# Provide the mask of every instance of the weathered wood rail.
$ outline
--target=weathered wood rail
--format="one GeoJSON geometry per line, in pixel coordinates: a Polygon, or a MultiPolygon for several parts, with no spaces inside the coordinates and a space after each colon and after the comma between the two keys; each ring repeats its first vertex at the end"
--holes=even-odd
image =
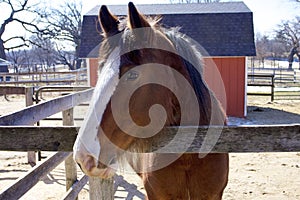
{"type": "Polygon", "coordinates": [[[93,92],[93,88],[88,90],[82,91],[72,94],[67,95],[62,97],[55,98],[45,102],[37,104],[33,106],[30,106],[20,111],[15,112],[1,117],[0,120],[0,125],[10,126],[23,125],[33,124],[45,118],[55,114],[64,110],[66,110],[74,107],[82,103],[88,101],[91,97],[93,92]]]}
{"type": "MultiPolygon", "coordinates": [[[[300,124],[293,124],[291,125],[262,125],[258,126],[254,125],[240,126],[227,126],[221,127],[217,126],[207,127],[181,127],[181,131],[179,134],[177,127],[170,127],[162,130],[162,131],[166,138],[161,142],[153,143],[152,151],[155,151],[160,149],[171,142],[172,142],[172,146],[159,153],[180,153],[177,146],[183,146],[190,143],[191,138],[195,138],[193,144],[188,146],[186,152],[193,153],[200,153],[199,150],[209,129],[210,133],[216,132],[218,137],[219,131],[222,132],[211,150],[212,153],[216,153],[227,152],[231,153],[236,152],[300,152],[300,124]],[[173,140],[176,134],[177,139],[173,140]]],[[[77,135],[78,127],[31,127],[33,126],[12,127],[0,126],[0,149],[8,151],[35,151],[39,150],[44,151],[72,151],[73,145],[77,135]],[[9,146],[6,144],[12,144],[9,146]]]]}
{"type": "Polygon", "coordinates": [[[59,164],[65,160],[72,153],[68,152],[60,152],[56,154],[55,154],[49,158],[39,165],[36,166],[32,169],[24,176],[19,178],[15,183],[15,184],[3,190],[4,191],[0,194],[0,198],[1,200],[10,199],[8,200],[14,199],[18,199],[21,197],[36,184],[46,175],[52,170],[59,164]]]}
{"type": "Polygon", "coordinates": [[[22,95],[27,93],[29,89],[30,90],[33,88],[20,86],[18,87],[2,86],[0,86],[0,87],[0,95],[7,95],[14,94],[18,94],[22,95]]]}
{"type": "MultiPolygon", "coordinates": [[[[163,130],[165,138],[162,142],[153,144],[153,150],[160,150],[160,153],[182,153],[182,149],[178,149],[178,146],[187,146],[184,152],[199,153],[201,147],[209,129],[210,134],[217,133],[213,136],[217,144],[211,143],[212,147],[211,152],[219,153],[224,152],[300,152],[300,124],[292,124],[290,125],[240,126],[229,126],[221,127],[217,126],[207,127],[180,127],[182,132],[178,133],[178,127],[170,127],[163,130]],[[165,147],[166,144],[172,144],[168,147],[161,151],[161,147],[165,147]],[[191,138],[193,138],[192,144],[190,145],[191,138]]],[[[90,99],[92,94],[92,89],[53,99],[30,107],[17,112],[0,117],[0,146],[0,150],[19,151],[35,151],[39,150],[56,151],[60,151],[56,156],[63,155],[69,157],[78,131],[78,127],[74,127],[71,123],[63,125],[71,125],[67,127],[43,127],[27,126],[63,110],[71,111],[73,107],[90,99]]],[[[101,199],[108,200],[113,199],[113,180],[90,179],[90,199],[101,199]]],[[[30,188],[35,185],[42,175],[32,181],[31,185],[26,185],[31,176],[36,176],[36,173],[30,174],[18,180],[16,184],[2,192],[0,195],[0,199],[15,199],[11,195],[16,190],[22,196],[30,188]]],[[[87,177],[82,177],[65,195],[65,199],[74,199],[87,181],[87,177]]],[[[44,168],[42,166],[38,171],[44,168]]],[[[46,172],[51,169],[47,169],[46,172]]]]}

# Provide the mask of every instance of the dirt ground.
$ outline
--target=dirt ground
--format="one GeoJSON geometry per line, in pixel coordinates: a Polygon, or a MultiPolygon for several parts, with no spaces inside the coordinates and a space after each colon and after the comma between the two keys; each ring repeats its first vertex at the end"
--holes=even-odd
{"type": "MultiPolygon", "coordinates": [[[[228,200],[239,200],[243,199],[248,200],[253,199],[280,200],[287,199],[289,200],[300,199],[300,152],[292,153],[248,153],[230,154],[230,167],[229,182],[226,188],[223,199],[228,200]]],[[[262,97],[252,96],[248,98],[248,116],[244,119],[240,119],[230,118],[230,124],[283,124],[300,123],[300,101],[292,100],[287,101],[285,100],[270,102],[269,97],[262,97]]],[[[53,171],[41,180],[34,188],[24,195],[21,199],[26,200],[45,199],[49,200],[54,199],[59,199],[64,195],[65,189],[64,164],[61,164],[53,171]]],[[[12,184],[20,177],[27,173],[32,168],[27,162],[26,152],[0,152],[0,192],[12,184]]],[[[16,96],[9,96],[10,102],[6,101],[4,97],[0,97],[0,115],[2,115],[15,111],[24,107],[25,103],[23,98],[16,96]]],[[[136,185],[143,193],[141,182],[138,177],[130,173],[122,173],[127,181],[136,185]]],[[[88,199],[88,185],[80,194],[80,199],[88,199]]],[[[119,190],[116,195],[116,199],[125,199],[126,191],[119,190]]],[[[51,152],[43,152],[42,156],[49,156],[51,152]]],[[[78,170],[79,176],[81,176],[80,170],[78,170]]]]}

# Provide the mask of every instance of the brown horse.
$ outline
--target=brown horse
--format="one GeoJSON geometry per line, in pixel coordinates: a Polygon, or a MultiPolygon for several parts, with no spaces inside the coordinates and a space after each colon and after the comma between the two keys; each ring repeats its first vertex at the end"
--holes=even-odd
{"type": "MultiPolygon", "coordinates": [[[[109,12],[106,6],[102,6],[99,13],[99,19],[105,37],[100,49],[100,73],[88,114],[79,132],[74,148],[74,158],[87,175],[105,178],[113,177],[115,171],[114,164],[121,157],[126,159],[143,180],[148,199],[195,199],[221,199],[228,180],[228,154],[198,154],[194,153],[170,154],[160,153],[160,151],[151,152],[151,145],[153,141],[161,140],[164,136],[159,132],[165,126],[204,125],[225,125],[225,115],[219,103],[207,86],[202,77],[200,54],[196,47],[182,34],[174,29],[166,29],[159,25],[157,20],[151,20],[140,14],[133,4],[129,3],[128,18],[121,21],[109,12]]],[[[183,152],[186,147],[177,147],[183,152]]],[[[194,138],[190,138],[192,143],[194,138]]]]}

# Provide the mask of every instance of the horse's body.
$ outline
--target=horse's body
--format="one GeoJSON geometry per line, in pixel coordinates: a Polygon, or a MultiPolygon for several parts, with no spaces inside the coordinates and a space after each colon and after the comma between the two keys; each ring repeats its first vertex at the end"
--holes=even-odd
{"type": "Polygon", "coordinates": [[[118,19],[109,12],[105,6],[101,7],[99,17],[105,38],[102,43],[100,64],[102,68],[91,106],[88,119],[81,129],[74,148],[74,157],[86,174],[106,178],[111,177],[114,172],[112,165],[118,157],[125,157],[133,168],[142,178],[149,199],[190,199],[194,200],[201,199],[221,199],[223,191],[227,183],[228,175],[228,154],[212,154],[202,155],[189,153],[175,154],[142,153],[151,149],[151,142],[162,138],[161,134],[156,134],[163,126],[196,125],[225,125],[225,115],[221,107],[204,82],[201,73],[192,66],[201,64],[198,53],[194,47],[189,46],[188,40],[178,33],[160,27],[155,23],[151,24],[138,12],[133,4],[129,3],[128,25],[120,30],[118,19]],[[192,62],[188,62],[185,57],[194,57],[192,62]],[[181,84],[185,81],[189,85],[182,88],[181,84]],[[163,106],[164,112],[157,104],[163,106]],[[168,84],[164,88],[161,84],[168,84]],[[137,153],[128,153],[129,150],[137,153]],[[177,78],[179,74],[183,79],[177,78]]]}

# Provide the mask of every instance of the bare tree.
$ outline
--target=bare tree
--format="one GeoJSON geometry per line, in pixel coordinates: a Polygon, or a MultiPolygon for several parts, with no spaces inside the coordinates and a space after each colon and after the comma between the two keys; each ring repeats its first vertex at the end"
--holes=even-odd
{"type": "Polygon", "coordinates": [[[64,1],[63,3],[56,6],[57,8],[52,9],[40,14],[44,16],[46,21],[44,22],[48,24],[48,29],[51,33],[51,38],[57,41],[56,44],[57,58],[60,63],[65,64],[71,69],[80,68],[80,62],[78,61],[80,42],[81,44],[81,30],[82,18],[81,20],[82,5],[81,1],[71,0],[73,1],[64,1]],[[70,45],[74,49],[70,49],[70,45]],[[72,52],[73,56],[69,54],[72,52]],[[65,47],[67,46],[69,43],[69,47],[65,47]],[[69,50],[66,49],[69,48],[69,50]]]}
{"type": "Polygon", "coordinates": [[[78,60],[78,52],[80,44],[82,3],[75,0],[70,1],[66,1],[62,3],[56,3],[54,8],[50,8],[44,4],[29,5],[29,0],[0,0],[0,7],[6,6],[7,9],[10,9],[10,15],[2,22],[0,29],[0,58],[6,59],[6,51],[12,51],[15,49],[26,46],[29,47],[46,50],[47,46],[40,41],[35,39],[42,38],[46,44],[50,42],[54,45],[47,52],[53,52],[53,47],[56,49],[57,53],[51,55],[60,63],[68,65],[70,69],[79,68],[78,66],[74,67],[76,62],[80,66],[80,62],[75,61],[78,60]],[[11,37],[5,40],[3,38],[7,25],[13,22],[20,24],[24,30],[35,36],[26,39],[23,35],[11,37]],[[27,15],[34,16],[34,20],[29,21],[27,17],[23,18],[19,17],[27,15]],[[18,43],[14,42],[15,46],[8,46],[7,44],[18,39],[18,43]]]}
{"type": "Polygon", "coordinates": [[[280,40],[277,38],[270,38],[269,36],[265,35],[261,35],[260,33],[256,33],[256,39],[255,43],[256,49],[257,56],[256,54],[256,59],[258,59],[259,63],[260,66],[261,64],[263,68],[265,59],[269,59],[272,58],[274,62],[273,62],[275,67],[275,60],[277,60],[279,58],[284,58],[289,50],[289,49],[282,40],[280,40]]]}
{"type": "Polygon", "coordinates": [[[269,36],[264,35],[260,35],[259,32],[256,36],[256,50],[257,54],[256,56],[258,59],[260,64],[261,62],[263,67],[264,67],[264,64],[265,58],[269,56],[270,54],[269,49],[269,45],[270,41],[268,37],[269,36]]]}
{"type": "MultiPolygon", "coordinates": [[[[38,27],[37,22],[38,24],[37,5],[39,4],[33,4],[35,5],[29,4],[29,0],[0,0],[0,6],[1,8],[5,7],[6,10],[10,9],[9,14],[0,26],[0,58],[6,59],[6,56],[5,51],[7,51],[18,48],[26,46],[30,46],[28,45],[33,42],[29,40],[22,35],[18,35],[7,38],[9,39],[4,40],[3,37],[4,34],[8,25],[13,22],[17,23],[21,25],[25,31],[28,31],[32,33],[43,32],[47,33],[47,29],[42,29],[38,27]],[[25,17],[20,18],[20,14],[24,15],[23,16],[33,15],[37,16],[31,21],[25,21],[29,18],[25,17]],[[13,41],[14,40],[18,40],[18,43],[15,42],[15,45],[8,47],[4,44],[6,44],[13,41]]],[[[21,31],[17,31],[21,33],[23,32],[21,31]]]]}
{"type": "Polygon", "coordinates": [[[22,65],[26,63],[26,59],[25,54],[23,50],[18,49],[16,50],[12,50],[7,53],[7,57],[9,61],[10,60],[13,64],[14,68],[14,72],[17,73],[19,72],[22,65]]]}
{"type": "MultiPolygon", "coordinates": [[[[292,69],[292,64],[294,59],[294,55],[296,55],[299,59],[300,61],[300,18],[299,16],[295,18],[295,20],[290,21],[286,21],[279,25],[278,30],[276,30],[276,37],[280,40],[286,43],[287,46],[291,49],[289,54],[288,57],[289,65],[289,69],[292,69]]],[[[300,68],[300,63],[299,65],[299,70],[300,68]]]]}
{"type": "Polygon", "coordinates": [[[51,41],[50,38],[46,37],[46,38],[41,35],[35,35],[31,37],[31,40],[35,40],[36,41],[36,45],[33,45],[32,50],[31,48],[32,57],[37,64],[38,64],[47,72],[50,67],[56,64],[56,60],[55,57],[56,54],[54,46],[54,42],[51,41]]]}

